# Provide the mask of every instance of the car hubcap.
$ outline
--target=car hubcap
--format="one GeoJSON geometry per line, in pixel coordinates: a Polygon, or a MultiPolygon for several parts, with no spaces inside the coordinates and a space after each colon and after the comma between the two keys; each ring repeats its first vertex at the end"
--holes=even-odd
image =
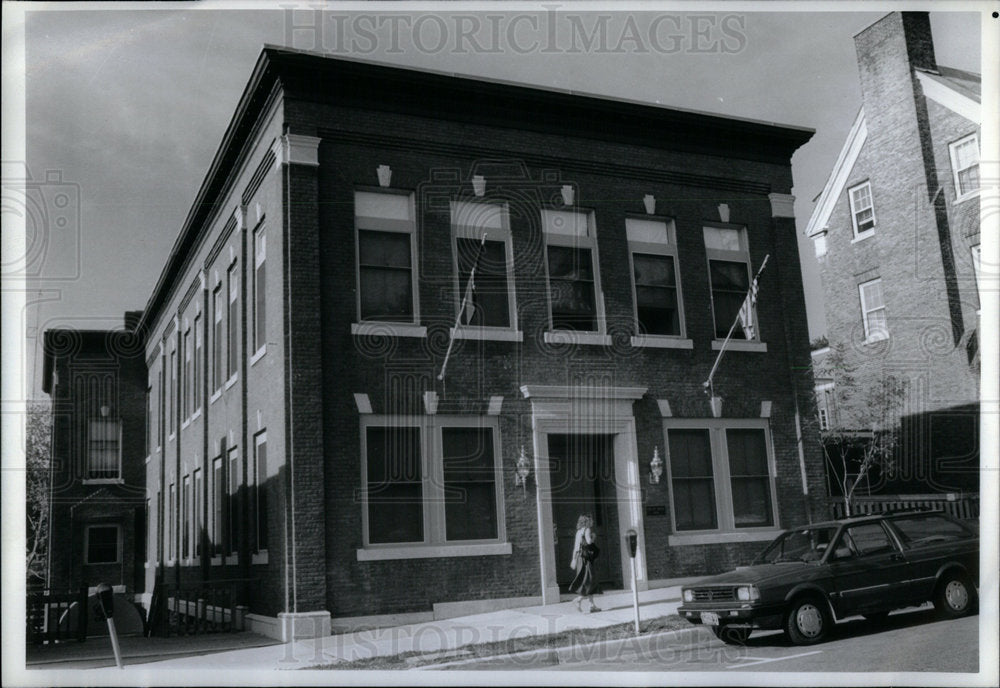
{"type": "Polygon", "coordinates": [[[796,616],[796,621],[799,631],[806,637],[813,638],[819,635],[822,630],[823,622],[822,616],[818,608],[810,604],[801,606],[798,610],[796,616]]]}
{"type": "Polygon", "coordinates": [[[945,597],[950,607],[955,610],[961,610],[965,608],[968,603],[968,593],[963,583],[953,580],[948,583],[945,590],[945,597]]]}

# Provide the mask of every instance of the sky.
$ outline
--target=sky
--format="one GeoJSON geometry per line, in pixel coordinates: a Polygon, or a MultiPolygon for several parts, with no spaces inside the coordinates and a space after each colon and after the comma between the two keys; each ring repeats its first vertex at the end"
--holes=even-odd
{"type": "MultiPolygon", "coordinates": [[[[665,4],[632,5],[632,12],[601,4],[585,6],[554,2],[544,5],[492,5],[478,13],[462,3],[447,5],[447,12],[422,12],[391,4],[392,16],[375,10],[380,6],[336,6],[322,14],[274,9],[179,9],[78,9],[47,3],[25,13],[26,173],[44,204],[25,208],[29,292],[23,318],[26,330],[27,386],[37,392],[41,386],[40,333],[55,326],[85,329],[120,327],[124,311],[143,309],[208,169],[263,44],[268,43],[362,58],[812,128],[817,134],[792,157],[796,217],[811,339],[826,332],[813,247],[802,232],[861,103],[853,36],[886,12],[743,11],[716,4],[721,11],[681,12],[665,4]]],[[[980,14],[950,10],[930,14],[938,64],[979,72],[980,14]]]]}

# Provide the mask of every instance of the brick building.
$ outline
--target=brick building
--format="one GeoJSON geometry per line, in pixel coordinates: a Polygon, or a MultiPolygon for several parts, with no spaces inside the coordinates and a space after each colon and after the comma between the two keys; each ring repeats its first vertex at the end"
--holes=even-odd
{"type": "Polygon", "coordinates": [[[807,227],[820,263],[830,348],[814,352],[820,428],[845,427],[867,430],[866,415],[875,412],[860,393],[849,399],[836,385],[834,365],[850,371],[860,391],[888,375],[907,381],[900,421],[901,438],[895,470],[875,474],[869,486],[872,492],[916,494],[978,490],[978,440],[979,388],[978,323],[980,76],[936,64],[928,14],[892,12],[855,36],[863,103],[807,227]]]}
{"type": "Polygon", "coordinates": [[[792,208],[790,156],[813,134],[807,130],[266,47],[143,314],[152,417],[146,487],[151,502],[146,590],[158,580],[253,579],[246,592],[251,628],[283,637],[329,627],[330,621],[390,614],[416,620],[475,608],[557,601],[571,574],[568,564],[578,514],[593,512],[602,542],[601,576],[609,589],[629,586],[626,529],[639,531],[638,579],[643,589],[665,578],[718,571],[742,562],[781,527],[806,522],[824,499],[821,447],[796,441],[798,414],[814,414],[811,380],[790,373],[809,366],[808,338],[792,208]],[[713,381],[722,406],[713,414],[703,385],[757,268],[767,255],[752,337],[740,327],[713,381]],[[479,264],[468,308],[458,313],[473,266],[479,264]]]}
{"type": "Polygon", "coordinates": [[[145,582],[144,566],[147,507],[143,440],[146,417],[144,391],[145,370],[142,341],[133,329],[141,313],[131,312],[125,316],[125,329],[108,331],[60,329],[47,329],[44,339],[43,391],[51,396],[52,437],[50,511],[47,586],[55,591],[73,590],[105,582],[132,592],[142,592],[145,582]]]}

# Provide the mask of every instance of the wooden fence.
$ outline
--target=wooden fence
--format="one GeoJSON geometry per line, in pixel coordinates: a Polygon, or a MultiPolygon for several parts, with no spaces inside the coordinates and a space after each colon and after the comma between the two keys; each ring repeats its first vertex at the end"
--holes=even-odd
{"type": "MultiPolygon", "coordinates": [[[[979,519],[980,499],[978,494],[957,495],[935,494],[926,495],[892,495],[853,497],[851,511],[852,516],[903,510],[934,510],[943,511],[957,518],[965,520],[975,520],[979,519]]],[[[845,518],[848,514],[843,499],[831,498],[830,505],[832,518],[845,518]]]]}

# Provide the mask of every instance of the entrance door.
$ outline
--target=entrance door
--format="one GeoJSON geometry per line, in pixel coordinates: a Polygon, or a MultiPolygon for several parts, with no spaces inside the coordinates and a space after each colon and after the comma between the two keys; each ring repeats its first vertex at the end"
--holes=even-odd
{"type": "Polygon", "coordinates": [[[582,514],[592,514],[595,524],[594,529],[600,553],[594,564],[596,576],[604,589],[622,589],[617,501],[614,468],[613,435],[548,434],[548,451],[550,463],[553,524],[555,533],[556,577],[561,590],[566,591],[575,574],[570,565],[578,518],[582,514]]]}

